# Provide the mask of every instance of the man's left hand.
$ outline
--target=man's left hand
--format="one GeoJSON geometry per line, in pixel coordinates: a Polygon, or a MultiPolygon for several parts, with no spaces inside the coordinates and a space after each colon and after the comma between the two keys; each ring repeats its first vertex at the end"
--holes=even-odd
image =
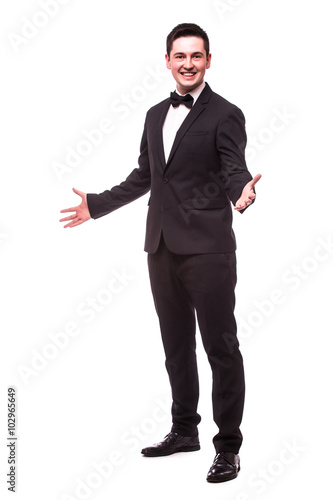
{"type": "Polygon", "coordinates": [[[248,207],[252,203],[256,196],[254,192],[254,187],[256,183],[260,180],[261,176],[261,174],[257,174],[252,180],[245,185],[242,192],[240,197],[237,201],[234,207],[235,210],[242,210],[248,207]]]}

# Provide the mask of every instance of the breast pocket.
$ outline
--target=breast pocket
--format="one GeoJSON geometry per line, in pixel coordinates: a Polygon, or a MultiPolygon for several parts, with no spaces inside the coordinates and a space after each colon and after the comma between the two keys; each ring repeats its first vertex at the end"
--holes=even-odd
{"type": "Polygon", "coordinates": [[[186,136],[204,136],[209,134],[209,132],[207,131],[188,131],[186,134],[186,136]]]}

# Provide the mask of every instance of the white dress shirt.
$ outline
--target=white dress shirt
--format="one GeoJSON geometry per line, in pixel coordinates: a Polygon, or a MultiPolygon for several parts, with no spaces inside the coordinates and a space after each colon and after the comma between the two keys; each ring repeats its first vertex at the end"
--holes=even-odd
{"type": "MultiPolygon", "coordinates": [[[[191,110],[191,108],[187,108],[185,104],[181,104],[177,107],[173,107],[171,104],[166,117],[163,126],[163,138],[165,157],[167,163],[167,159],[168,160],[172,147],[176,134],[182,123],[188,114],[191,110]]],[[[203,83],[191,92],[189,94],[194,98],[193,106],[206,85],[204,81],[203,83]]],[[[175,91],[179,94],[179,92],[175,91]]]]}

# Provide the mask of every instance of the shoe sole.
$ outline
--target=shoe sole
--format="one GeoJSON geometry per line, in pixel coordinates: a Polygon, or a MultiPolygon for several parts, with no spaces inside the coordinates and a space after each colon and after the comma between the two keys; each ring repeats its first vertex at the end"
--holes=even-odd
{"type": "Polygon", "coordinates": [[[200,450],[200,445],[195,445],[197,446],[186,447],[180,448],[174,451],[169,452],[165,453],[153,453],[155,452],[141,453],[146,457],[154,457],[169,456],[176,453],[181,452],[189,452],[196,451],[200,450]]]}

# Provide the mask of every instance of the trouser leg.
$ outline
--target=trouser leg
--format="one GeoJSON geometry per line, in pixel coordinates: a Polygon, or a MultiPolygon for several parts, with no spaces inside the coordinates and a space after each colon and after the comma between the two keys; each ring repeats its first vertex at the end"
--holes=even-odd
{"type": "Polygon", "coordinates": [[[224,254],[177,255],[168,251],[162,239],[158,252],[148,256],[149,269],[152,289],[156,308],[160,323],[162,338],[166,356],[166,367],[169,375],[173,397],[172,414],[174,431],[184,435],[196,435],[200,417],[197,412],[199,390],[195,348],[195,309],[203,342],[212,370],[213,384],[212,395],[214,419],[219,430],[213,441],[217,452],[222,451],[238,452],[242,442],[240,427],[243,412],[245,388],[243,362],[236,334],[236,324],[234,316],[236,275],[236,258],[234,253],[224,254]]]}
{"type": "Polygon", "coordinates": [[[197,411],[199,392],[199,385],[197,368],[195,332],[196,323],[194,308],[189,295],[178,276],[174,260],[174,255],[166,247],[162,238],[158,251],[154,254],[148,254],[148,262],[151,285],[155,306],[159,320],[162,338],[166,359],[165,363],[169,378],[172,392],[172,431],[185,436],[194,436],[198,434],[197,426],[201,419],[197,411]]]}
{"type": "Polygon", "coordinates": [[[242,436],[240,428],[243,412],[245,389],[243,361],[236,334],[236,323],[234,315],[235,298],[234,291],[236,283],[236,258],[234,253],[227,254],[206,254],[183,257],[177,256],[177,273],[191,298],[191,303],[195,307],[204,347],[211,365],[213,381],[212,395],[214,420],[220,430],[213,440],[217,452],[222,451],[238,452],[242,442],[242,436]]]}

